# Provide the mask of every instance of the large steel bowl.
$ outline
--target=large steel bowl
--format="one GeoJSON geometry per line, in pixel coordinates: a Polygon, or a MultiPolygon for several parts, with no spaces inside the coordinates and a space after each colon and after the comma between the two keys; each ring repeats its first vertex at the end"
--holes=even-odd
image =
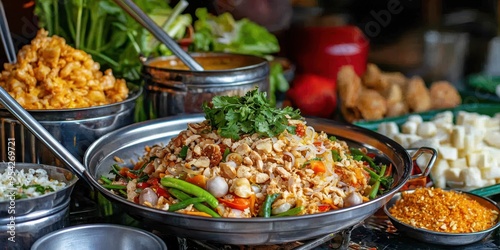
{"type": "MultiPolygon", "coordinates": [[[[28,112],[58,141],[75,157],[81,161],[88,146],[103,135],[130,124],[134,123],[134,113],[136,100],[142,93],[142,88],[131,89],[128,99],[121,102],[105,105],[86,108],[65,109],[57,110],[29,110],[28,112]]],[[[55,166],[63,166],[59,159],[18,120],[6,109],[0,107],[0,161],[8,161],[9,151],[15,152],[15,162],[39,163],[55,166]]]]}
{"type": "Polygon", "coordinates": [[[187,129],[187,123],[200,122],[205,118],[200,114],[180,117],[171,117],[148,121],[131,125],[108,134],[102,137],[90,146],[84,157],[85,173],[92,185],[111,201],[117,204],[133,217],[141,221],[146,227],[183,237],[210,241],[227,244],[248,245],[277,244],[281,243],[314,238],[331,233],[341,231],[357,224],[373,214],[387,202],[405,183],[411,177],[412,165],[412,159],[404,148],[395,142],[384,136],[357,126],[323,119],[307,119],[308,124],[313,126],[317,130],[325,132],[347,142],[352,146],[365,147],[379,155],[376,160],[393,164],[394,168],[394,184],[393,189],[371,201],[355,206],[317,214],[278,218],[254,218],[246,219],[224,218],[209,218],[185,215],[151,208],[136,204],[112,193],[100,185],[97,181],[101,175],[109,173],[111,165],[115,163],[114,157],[118,157],[127,162],[143,155],[145,145],[165,144],[182,130],[187,129]]]}

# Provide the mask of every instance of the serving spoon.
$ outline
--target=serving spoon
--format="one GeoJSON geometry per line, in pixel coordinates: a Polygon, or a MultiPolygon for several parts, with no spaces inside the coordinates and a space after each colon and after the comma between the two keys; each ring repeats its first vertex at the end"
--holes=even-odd
{"type": "Polygon", "coordinates": [[[164,44],[190,69],[194,71],[204,71],[204,68],[187,53],[158,25],[146,14],[131,0],[113,0],[118,5],[134,19],[145,28],[155,36],[158,40],[164,44]]]}

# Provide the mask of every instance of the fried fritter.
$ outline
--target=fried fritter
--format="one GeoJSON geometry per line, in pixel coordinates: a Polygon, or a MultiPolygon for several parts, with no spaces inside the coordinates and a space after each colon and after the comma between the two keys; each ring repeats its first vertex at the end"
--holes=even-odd
{"type": "Polygon", "coordinates": [[[381,91],[385,90],[389,85],[389,83],[386,78],[382,78],[382,73],[378,66],[374,64],[370,63],[369,63],[365,72],[362,78],[362,82],[365,86],[369,88],[374,89],[381,91]]]}
{"type": "Polygon", "coordinates": [[[462,102],[461,97],[456,88],[451,84],[447,81],[438,81],[431,84],[430,90],[430,94],[432,103],[432,108],[435,109],[452,108],[458,105],[462,102]]]}
{"type": "Polygon", "coordinates": [[[358,100],[359,94],[362,89],[361,79],[357,75],[351,65],[346,65],[341,68],[337,76],[337,85],[339,96],[342,101],[342,105],[346,107],[355,107],[358,100]]]}
{"type": "Polygon", "coordinates": [[[374,90],[370,89],[364,89],[361,93],[359,97],[357,107],[360,112],[363,119],[368,120],[375,120],[384,118],[387,111],[387,103],[384,97],[378,92],[374,90]]]}
{"type": "Polygon", "coordinates": [[[407,88],[405,95],[405,99],[411,113],[412,112],[422,112],[430,110],[432,108],[432,104],[430,94],[422,78],[418,76],[414,76],[409,80],[407,88]]]}
{"type": "Polygon", "coordinates": [[[398,102],[394,103],[393,103],[389,105],[388,103],[387,107],[387,111],[385,115],[387,117],[392,117],[404,115],[408,113],[409,112],[407,104],[403,101],[398,102]]]}

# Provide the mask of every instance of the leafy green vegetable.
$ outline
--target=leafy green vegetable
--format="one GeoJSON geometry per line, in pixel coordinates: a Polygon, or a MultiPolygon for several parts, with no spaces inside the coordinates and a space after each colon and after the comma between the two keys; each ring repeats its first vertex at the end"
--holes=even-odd
{"type": "Polygon", "coordinates": [[[188,146],[184,145],[181,149],[181,151],[180,151],[178,156],[183,159],[185,159],[187,155],[188,150],[188,146]]]}
{"type": "Polygon", "coordinates": [[[272,106],[276,106],[276,94],[274,94],[278,91],[282,92],[286,92],[289,88],[289,84],[285,77],[284,76],[283,68],[281,64],[282,63],[273,63],[275,64],[271,64],[269,80],[269,84],[270,100],[272,106]]]}
{"type": "MultiPolygon", "coordinates": [[[[57,35],[65,38],[67,43],[92,55],[93,59],[99,63],[103,69],[112,68],[114,73],[117,77],[124,78],[130,81],[136,81],[140,79],[141,62],[138,58],[142,55],[146,56],[167,53],[161,45],[151,46],[151,41],[155,39],[152,35],[111,0],[70,0],[66,1],[44,0],[38,0],[35,9],[35,13],[39,18],[39,26],[48,30],[50,35],[57,35]]],[[[165,0],[135,0],[134,2],[159,25],[164,24],[173,11],[165,0]]],[[[175,11],[177,16],[164,28],[175,39],[183,37],[186,28],[192,21],[190,14],[179,15],[179,11],[175,11]]]]}
{"type": "Polygon", "coordinates": [[[261,92],[257,89],[247,92],[245,96],[215,96],[210,104],[204,103],[202,107],[205,113],[205,118],[210,121],[212,127],[218,130],[218,133],[223,137],[235,139],[239,139],[241,134],[246,134],[257,133],[262,136],[272,137],[282,133],[285,129],[291,133],[295,133],[295,126],[288,126],[288,116],[292,119],[301,119],[300,111],[289,107],[279,109],[272,107],[268,100],[265,92],[261,92]]]}
{"type": "Polygon", "coordinates": [[[216,16],[209,13],[206,8],[198,8],[195,13],[198,20],[194,22],[195,35],[194,38],[194,50],[199,51],[204,51],[227,52],[263,56],[278,52],[280,49],[277,38],[264,27],[246,18],[236,21],[230,13],[226,12],[220,15],[216,16]]]}

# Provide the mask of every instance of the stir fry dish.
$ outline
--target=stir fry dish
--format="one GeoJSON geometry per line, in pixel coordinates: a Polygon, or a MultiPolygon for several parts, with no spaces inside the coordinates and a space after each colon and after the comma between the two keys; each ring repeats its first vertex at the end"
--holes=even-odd
{"type": "Polygon", "coordinates": [[[187,124],[187,129],[182,131],[165,145],[147,146],[144,154],[132,168],[113,164],[110,175],[101,176],[102,185],[112,192],[138,204],[167,211],[199,216],[240,218],[289,216],[319,213],[361,204],[392,188],[392,166],[374,162],[375,157],[365,149],[352,148],[345,142],[323,132],[318,132],[306,123],[300,112],[289,107],[282,109],[273,108],[266,99],[266,94],[255,89],[242,96],[216,96],[211,102],[203,105],[206,119],[202,122],[187,124]]]}

